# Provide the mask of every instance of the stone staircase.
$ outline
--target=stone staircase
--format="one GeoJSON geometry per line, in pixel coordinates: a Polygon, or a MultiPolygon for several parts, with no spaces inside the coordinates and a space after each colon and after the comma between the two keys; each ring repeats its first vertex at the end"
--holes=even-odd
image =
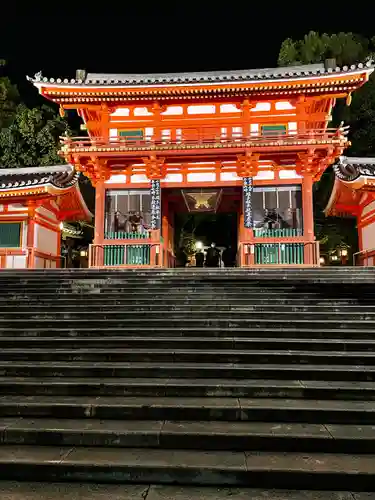
{"type": "MultiPolygon", "coordinates": [[[[147,499],[150,485],[184,484],[189,492],[187,498],[221,498],[219,494],[207,497],[192,494],[199,486],[307,490],[375,491],[375,270],[363,268],[277,269],[92,271],[82,270],[1,271],[0,276],[0,475],[0,491],[8,491],[9,481],[135,483],[145,486],[147,499]]],[[[318,497],[313,492],[311,498],[366,498],[355,495],[318,497]]],[[[303,498],[291,493],[278,498],[303,498]]],[[[171,493],[163,498],[186,498],[171,493]]],[[[142,498],[122,495],[114,498],[142,498]]]]}

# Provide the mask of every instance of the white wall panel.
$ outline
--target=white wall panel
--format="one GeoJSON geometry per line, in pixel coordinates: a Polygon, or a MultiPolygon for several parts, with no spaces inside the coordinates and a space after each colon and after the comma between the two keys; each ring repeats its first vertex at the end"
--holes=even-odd
{"type": "Polygon", "coordinates": [[[362,228],[362,240],[363,250],[375,249],[375,223],[372,223],[362,228]]]}
{"type": "Polygon", "coordinates": [[[36,223],[35,226],[35,248],[41,252],[48,253],[53,255],[57,254],[57,233],[36,223]]]}
{"type": "Polygon", "coordinates": [[[25,256],[19,255],[21,256],[16,256],[8,255],[6,258],[6,268],[9,269],[23,269],[27,267],[27,257],[25,256]]]}

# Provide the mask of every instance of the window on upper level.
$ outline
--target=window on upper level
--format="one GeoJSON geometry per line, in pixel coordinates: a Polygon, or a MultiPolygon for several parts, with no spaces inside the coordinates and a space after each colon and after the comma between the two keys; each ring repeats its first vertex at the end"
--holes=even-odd
{"type": "Polygon", "coordinates": [[[264,136],[285,135],[286,135],[287,131],[287,126],[284,124],[278,124],[276,125],[261,125],[261,135],[264,136]]]}
{"type": "Polygon", "coordinates": [[[120,239],[125,237],[129,233],[134,233],[145,234],[150,226],[151,222],[151,197],[150,190],[132,190],[126,189],[114,190],[110,189],[106,191],[105,206],[105,239],[120,239]]]}
{"type": "Polygon", "coordinates": [[[21,248],[21,230],[22,222],[0,222],[0,248],[21,248]]]}
{"type": "Polygon", "coordinates": [[[302,216],[302,194],[300,185],[291,185],[289,186],[255,186],[253,192],[253,208],[254,230],[256,236],[271,236],[273,231],[280,236],[297,236],[302,234],[303,223],[302,216]]]}
{"type": "Polygon", "coordinates": [[[145,138],[144,137],[144,130],[142,129],[132,129],[126,130],[122,129],[124,130],[119,130],[118,133],[119,137],[121,137],[125,139],[133,140],[137,140],[145,138]]]}

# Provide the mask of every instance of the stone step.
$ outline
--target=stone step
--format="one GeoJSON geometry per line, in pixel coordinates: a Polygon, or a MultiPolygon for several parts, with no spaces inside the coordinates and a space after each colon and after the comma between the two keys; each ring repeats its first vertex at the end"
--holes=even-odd
{"type": "MultiPolygon", "coordinates": [[[[167,312],[163,309],[157,308],[147,311],[147,314],[134,316],[136,309],[116,307],[112,309],[96,310],[97,309],[82,310],[82,308],[63,309],[57,310],[53,308],[36,310],[32,307],[27,310],[20,310],[17,306],[17,310],[6,309],[1,312],[0,325],[6,320],[19,321],[30,319],[38,323],[45,320],[59,321],[64,320],[96,321],[101,320],[121,320],[127,323],[143,322],[145,318],[149,321],[159,321],[165,318],[167,312]]],[[[236,320],[237,318],[241,321],[248,319],[250,321],[265,320],[270,321],[270,310],[264,310],[250,306],[234,306],[227,310],[203,308],[199,310],[192,308],[181,308],[177,310],[172,309],[168,311],[168,321],[180,319],[189,321],[216,318],[220,320],[236,320]]],[[[319,308],[304,310],[294,310],[290,307],[282,309],[274,309],[273,313],[277,313],[277,320],[300,321],[314,321],[322,319],[337,323],[346,322],[351,319],[360,322],[375,322],[375,311],[362,310],[358,312],[352,310],[345,310],[329,308],[323,310],[319,308]]]]}
{"type": "Polygon", "coordinates": [[[220,421],[133,420],[63,419],[29,419],[25,418],[15,419],[0,419],[0,434],[3,445],[69,446],[80,447],[147,448],[197,450],[258,451],[293,451],[297,439],[299,452],[362,453],[370,453],[374,451],[375,437],[375,426],[369,425],[326,424],[243,421],[232,422],[220,421]]]}
{"type": "MultiPolygon", "coordinates": [[[[11,337],[15,336],[31,338],[36,337],[71,337],[73,341],[80,337],[88,341],[93,337],[119,337],[125,340],[130,337],[144,336],[146,338],[156,335],[161,338],[179,337],[184,338],[197,337],[228,338],[228,336],[246,339],[257,338],[261,335],[265,338],[270,337],[281,339],[285,337],[294,338],[315,338],[320,337],[324,339],[374,339],[374,331],[371,327],[366,329],[361,326],[357,328],[344,328],[340,325],[334,324],[337,328],[317,328],[307,322],[313,328],[301,327],[296,323],[290,328],[279,323],[275,323],[273,327],[259,327],[258,323],[251,323],[252,328],[241,328],[222,325],[221,327],[211,327],[197,326],[173,328],[132,326],[107,328],[105,324],[102,328],[90,328],[80,327],[75,323],[71,326],[61,326],[62,322],[59,322],[59,327],[48,321],[42,327],[38,327],[32,322],[32,328],[25,325],[24,329],[0,327],[0,337],[11,337]],[[51,325],[46,328],[46,324],[51,325]]],[[[289,327],[291,323],[286,323],[289,327]]]]}
{"type": "Polygon", "coordinates": [[[4,500],[133,500],[240,500],[362,500],[372,500],[371,493],[360,493],[325,491],[287,490],[271,490],[233,487],[187,486],[154,485],[142,484],[137,485],[84,483],[53,483],[5,481],[0,481],[0,489],[4,496],[4,500]]]}
{"type": "Polygon", "coordinates": [[[196,310],[219,311],[251,310],[272,312],[277,311],[298,311],[305,312],[323,311],[364,312],[375,313],[375,303],[365,303],[365,301],[358,302],[358,299],[351,299],[331,300],[310,298],[305,300],[299,299],[278,298],[277,300],[271,299],[238,299],[230,302],[226,299],[205,300],[187,299],[154,299],[150,301],[136,299],[108,298],[87,300],[83,296],[79,299],[61,299],[57,302],[52,298],[48,300],[28,300],[26,306],[24,301],[11,299],[0,301],[0,312],[10,312],[15,305],[18,311],[28,313],[31,309],[35,312],[45,312],[47,307],[55,312],[78,309],[90,311],[115,310],[157,311],[161,309],[165,310],[186,311],[196,310]]]}
{"type": "Polygon", "coordinates": [[[41,311],[36,311],[32,308],[28,311],[7,310],[0,314],[0,331],[7,328],[18,328],[23,330],[28,327],[39,328],[58,326],[78,330],[83,326],[88,327],[96,327],[101,325],[105,328],[143,328],[148,331],[154,324],[156,328],[178,328],[182,323],[185,327],[198,328],[215,327],[219,329],[246,328],[257,328],[310,327],[322,330],[332,328],[345,328],[350,329],[375,328],[375,313],[366,311],[344,311],[332,309],[323,311],[319,310],[299,311],[288,310],[272,312],[238,307],[237,310],[169,310],[160,309],[149,311],[141,311],[126,309],[84,310],[77,308],[73,310],[55,311],[51,308],[45,308],[41,311]]]}
{"type": "Polygon", "coordinates": [[[324,484],[327,489],[370,491],[374,489],[375,455],[367,454],[355,454],[276,452],[248,451],[244,452],[187,450],[168,450],[137,448],[119,449],[104,447],[79,447],[75,448],[43,446],[13,446],[5,445],[0,448],[0,479],[18,480],[20,476],[27,481],[89,481],[131,483],[142,482],[148,484],[157,481],[166,484],[171,484],[243,486],[298,489],[302,487],[314,489],[320,484],[324,484]]]}
{"type": "Polygon", "coordinates": [[[100,354],[99,352],[113,349],[117,352],[122,349],[145,349],[149,351],[151,344],[153,349],[191,349],[198,351],[205,349],[215,350],[226,349],[246,350],[251,349],[260,349],[271,350],[276,353],[281,350],[338,351],[350,352],[354,351],[363,352],[375,350],[375,339],[347,338],[316,338],[258,337],[250,338],[232,337],[229,331],[227,336],[219,337],[198,337],[190,336],[186,337],[136,336],[123,336],[73,337],[69,336],[51,337],[24,336],[6,337],[0,337],[0,349],[26,353],[25,349],[30,349],[31,355],[33,350],[50,349],[54,352],[60,350],[72,350],[76,349],[80,351],[94,350],[100,354]]]}
{"type": "Polygon", "coordinates": [[[271,398],[342,399],[375,401],[375,383],[371,381],[333,381],[304,379],[290,380],[241,379],[173,378],[120,378],[68,377],[64,378],[54,377],[29,377],[0,377],[0,393],[4,395],[17,395],[94,396],[147,396],[154,397],[158,396],[179,397],[228,397],[271,398]]]}
{"type": "Polygon", "coordinates": [[[157,280],[150,280],[144,281],[137,279],[131,282],[130,281],[120,282],[100,280],[93,282],[80,282],[76,280],[70,283],[57,283],[52,281],[47,283],[41,281],[37,281],[29,283],[15,282],[2,283],[2,290],[6,288],[12,291],[21,291],[25,289],[35,292],[42,286],[45,291],[55,290],[64,291],[72,291],[76,293],[99,289],[104,291],[123,290],[125,291],[134,288],[138,290],[151,290],[160,289],[165,291],[172,288],[180,291],[189,290],[221,290],[225,289],[232,290],[238,287],[245,290],[267,289],[268,288],[284,290],[290,290],[294,288],[301,290],[315,290],[318,284],[323,291],[328,291],[331,287],[331,283],[341,283],[345,290],[356,289],[370,292],[371,288],[374,283],[374,279],[372,278],[360,283],[339,281],[335,280],[323,281],[309,279],[304,281],[296,280],[280,280],[276,279],[268,280],[251,280],[253,281],[235,279],[231,280],[191,281],[183,280],[176,282],[164,282],[157,280]]]}
{"type": "Polygon", "coordinates": [[[375,401],[326,400],[292,399],[260,397],[254,399],[243,397],[211,397],[117,396],[72,396],[38,395],[27,396],[19,395],[0,396],[0,418],[11,418],[20,417],[36,419],[41,418],[82,419],[88,423],[92,418],[104,420],[156,420],[213,421],[244,421],[283,422],[331,424],[375,425],[375,401]]]}
{"type": "Polygon", "coordinates": [[[56,285],[48,287],[37,284],[33,286],[24,285],[12,286],[6,284],[2,287],[2,291],[8,290],[15,293],[36,293],[46,294],[52,291],[61,293],[62,295],[70,293],[77,295],[84,293],[88,295],[93,294],[98,294],[109,295],[113,293],[132,291],[138,294],[149,294],[157,291],[162,295],[168,294],[171,288],[178,294],[186,294],[216,292],[234,292],[239,289],[251,295],[260,290],[275,294],[276,292],[280,294],[285,293],[308,293],[326,296],[336,296],[340,297],[343,294],[354,294],[359,293],[374,295],[372,283],[368,285],[350,284],[341,284],[340,289],[334,293],[330,284],[313,284],[309,282],[305,284],[278,282],[273,281],[272,283],[255,283],[251,285],[237,282],[229,283],[198,285],[193,284],[189,286],[183,283],[179,286],[167,286],[163,287],[158,284],[154,286],[150,286],[146,284],[120,285],[102,285],[98,284],[94,286],[68,286],[60,287],[56,285]]]}
{"type": "MultiPolygon", "coordinates": [[[[20,283],[6,283],[2,284],[2,290],[7,289],[17,292],[25,290],[29,290],[34,293],[41,291],[41,287],[47,292],[53,290],[62,291],[71,291],[77,294],[82,292],[87,293],[102,293],[108,293],[119,290],[124,291],[133,289],[138,292],[160,290],[163,294],[172,288],[179,292],[190,291],[209,291],[215,290],[220,291],[224,290],[233,291],[238,288],[252,292],[260,289],[265,290],[286,292],[294,290],[301,292],[312,292],[329,293],[331,281],[328,283],[314,283],[309,280],[304,283],[295,281],[254,281],[249,283],[237,280],[229,281],[207,282],[188,282],[182,281],[179,283],[161,283],[150,280],[146,282],[137,281],[133,283],[94,283],[79,285],[75,283],[68,284],[48,283],[39,282],[22,284],[20,283]]],[[[359,290],[365,293],[371,293],[374,279],[366,283],[340,283],[341,292],[350,292],[351,289],[355,290],[359,290]]]]}
{"type": "Polygon", "coordinates": [[[46,348],[27,348],[29,349],[3,348],[0,352],[0,374],[3,367],[1,361],[14,362],[16,365],[18,361],[39,362],[48,362],[52,365],[57,362],[90,362],[101,363],[105,362],[116,363],[145,362],[161,363],[166,362],[222,363],[281,364],[331,364],[367,366],[375,366],[375,351],[368,352],[339,350],[335,351],[323,350],[317,351],[284,349],[270,350],[256,349],[206,349],[199,344],[191,349],[179,349],[174,346],[167,348],[151,348],[147,347],[139,348],[135,347],[128,349],[122,347],[114,349],[104,348],[56,349],[46,348]]]}
{"type": "MultiPolygon", "coordinates": [[[[230,317],[226,311],[223,318],[219,313],[210,317],[201,314],[202,317],[189,317],[183,318],[183,324],[185,329],[208,328],[228,329],[232,331],[239,328],[275,329],[292,327],[303,329],[308,327],[313,330],[323,331],[338,328],[343,329],[360,330],[364,327],[375,330],[375,319],[368,319],[364,314],[361,320],[351,320],[351,315],[342,316],[337,313],[337,319],[332,319],[334,314],[328,319],[326,314],[321,318],[316,318],[316,315],[304,313],[300,315],[292,314],[288,317],[283,316],[271,317],[267,315],[244,313],[241,318],[239,314],[230,317]]],[[[80,315],[79,311],[75,312],[76,317],[60,318],[56,316],[49,317],[46,311],[42,317],[34,318],[30,310],[30,313],[20,317],[13,313],[6,318],[0,318],[0,331],[7,329],[27,329],[32,325],[34,329],[46,327],[53,329],[57,327],[75,329],[80,331],[90,326],[111,329],[121,328],[129,330],[133,328],[141,328],[155,330],[162,329],[172,329],[182,327],[179,315],[174,316],[158,314],[159,317],[152,318],[148,315],[139,315],[126,318],[125,313],[119,312],[119,319],[109,312],[106,318],[101,312],[95,317],[94,311],[85,318],[80,315]]]]}
{"type": "Polygon", "coordinates": [[[131,336],[156,334],[164,337],[178,336],[182,337],[186,335],[224,337],[231,335],[239,337],[251,337],[263,335],[282,336],[282,332],[287,336],[294,336],[296,332],[300,332],[301,337],[350,338],[372,338],[375,326],[375,321],[364,321],[340,320],[322,319],[314,321],[303,319],[279,319],[255,318],[248,315],[244,318],[224,318],[201,319],[184,318],[183,327],[178,319],[169,319],[167,314],[164,318],[150,319],[146,317],[129,319],[129,320],[99,318],[95,319],[40,319],[29,318],[21,319],[0,319],[0,336],[28,335],[33,336],[83,336],[118,335],[126,337],[131,336]]]}
{"type": "Polygon", "coordinates": [[[203,378],[218,379],[222,378],[250,380],[252,379],[277,378],[285,380],[304,379],[332,381],[375,381],[375,365],[340,364],[339,358],[335,364],[283,364],[279,363],[269,364],[261,364],[189,362],[130,362],[126,363],[100,362],[95,363],[80,361],[73,362],[51,361],[0,361],[0,380],[4,377],[64,377],[68,379],[72,377],[102,378],[125,378],[138,377],[139,379],[152,377],[156,379],[171,377],[185,379],[203,378]]]}
{"type": "Polygon", "coordinates": [[[153,308],[157,309],[180,308],[202,308],[233,309],[243,306],[270,310],[274,307],[282,308],[286,307],[309,308],[323,308],[324,310],[340,306],[344,310],[351,310],[350,308],[372,312],[375,306],[375,298],[363,297],[357,297],[325,298],[321,296],[310,296],[305,298],[294,295],[289,297],[269,294],[261,299],[258,294],[254,298],[243,296],[234,298],[221,296],[213,298],[189,296],[176,296],[173,300],[170,296],[152,298],[134,295],[134,298],[118,295],[100,297],[100,295],[63,297],[59,296],[58,300],[50,295],[41,298],[29,297],[6,297],[0,298],[0,306],[2,310],[8,310],[15,307],[26,310],[32,308],[45,310],[46,307],[55,309],[76,308],[101,310],[111,308],[153,308]]]}

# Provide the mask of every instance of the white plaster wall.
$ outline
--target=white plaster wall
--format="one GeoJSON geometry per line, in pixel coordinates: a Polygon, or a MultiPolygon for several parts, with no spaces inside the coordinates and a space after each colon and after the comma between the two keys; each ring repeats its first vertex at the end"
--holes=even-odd
{"type": "Polygon", "coordinates": [[[105,184],[118,183],[125,183],[126,181],[126,176],[123,174],[114,174],[116,175],[111,175],[110,180],[109,178],[106,182],[105,180],[105,184]]]}
{"type": "Polygon", "coordinates": [[[41,252],[48,253],[53,255],[57,255],[57,237],[56,232],[39,225],[36,222],[35,227],[35,248],[41,252]]]}
{"type": "Polygon", "coordinates": [[[216,110],[215,105],[190,105],[192,106],[188,106],[187,111],[188,114],[214,114],[216,110]]]}
{"type": "Polygon", "coordinates": [[[170,140],[171,136],[171,130],[169,129],[163,129],[161,132],[162,141],[163,140],[170,140]]]}
{"type": "Polygon", "coordinates": [[[250,124],[250,131],[252,135],[257,135],[259,132],[259,124],[255,124],[254,123],[250,124]]]}
{"type": "Polygon", "coordinates": [[[223,113],[240,113],[242,109],[238,109],[235,105],[231,104],[223,104],[221,105],[220,106],[220,112],[223,113]]]}
{"type": "Polygon", "coordinates": [[[6,268],[9,269],[23,269],[27,267],[27,256],[11,256],[11,255],[6,257],[6,268]]]}
{"type": "Polygon", "coordinates": [[[276,102],[275,109],[278,110],[286,110],[295,109],[295,108],[290,102],[286,101],[278,101],[280,102],[276,102]]]}
{"type": "Polygon", "coordinates": [[[146,107],[136,107],[134,110],[134,116],[151,116],[152,114],[152,113],[148,111],[146,107]]]}
{"type": "Polygon", "coordinates": [[[302,176],[298,175],[296,171],[294,170],[281,170],[280,169],[279,174],[280,179],[295,179],[302,178],[302,176]]]}
{"type": "Polygon", "coordinates": [[[237,181],[241,179],[239,178],[235,172],[221,172],[220,176],[220,180],[223,181],[237,181]]]}
{"type": "Polygon", "coordinates": [[[256,180],[270,180],[274,179],[275,176],[273,171],[269,171],[265,170],[266,171],[259,171],[257,175],[253,178],[256,180]]]}
{"type": "Polygon", "coordinates": [[[147,139],[151,139],[153,137],[154,133],[154,128],[152,127],[146,127],[145,130],[145,138],[147,139]]]}
{"type": "Polygon", "coordinates": [[[372,223],[362,228],[362,240],[363,250],[366,250],[375,249],[375,223],[372,223]]]}
{"type": "Polygon", "coordinates": [[[258,102],[255,107],[251,109],[251,112],[266,111],[272,110],[271,109],[271,103],[263,102],[258,102]]]}
{"type": "Polygon", "coordinates": [[[364,216],[375,209],[375,201],[372,202],[364,208],[362,212],[362,216],[364,216]]]}
{"type": "Polygon", "coordinates": [[[25,220],[22,224],[22,230],[21,228],[22,234],[22,240],[21,238],[22,243],[22,247],[23,249],[27,248],[27,238],[28,222],[26,221],[25,220]]]}
{"type": "Polygon", "coordinates": [[[183,113],[183,107],[181,106],[169,106],[165,111],[160,114],[165,115],[182,115],[183,113]]]}
{"type": "Polygon", "coordinates": [[[131,176],[131,182],[134,183],[148,183],[149,181],[149,180],[145,174],[135,174],[131,176]]]}
{"type": "Polygon", "coordinates": [[[297,134],[297,122],[289,122],[288,125],[288,132],[293,135],[297,134]]]}
{"type": "Polygon", "coordinates": [[[234,127],[232,127],[232,136],[235,137],[242,136],[242,131],[243,133],[242,127],[238,126],[234,127]]]}
{"type": "Polygon", "coordinates": [[[25,211],[25,206],[24,206],[21,204],[11,204],[8,206],[8,210],[11,211],[25,211]]]}
{"type": "Polygon", "coordinates": [[[129,108],[117,108],[115,112],[110,115],[112,116],[129,116],[130,112],[129,108]]]}
{"type": "Polygon", "coordinates": [[[216,173],[188,173],[187,178],[188,182],[212,182],[216,181],[216,173]]]}
{"type": "Polygon", "coordinates": [[[167,174],[165,178],[163,179],[162,183],[167,182],[165,183],[172,182],[182,182],[183,178],[183,175],[181,174],[167,174]]]}

